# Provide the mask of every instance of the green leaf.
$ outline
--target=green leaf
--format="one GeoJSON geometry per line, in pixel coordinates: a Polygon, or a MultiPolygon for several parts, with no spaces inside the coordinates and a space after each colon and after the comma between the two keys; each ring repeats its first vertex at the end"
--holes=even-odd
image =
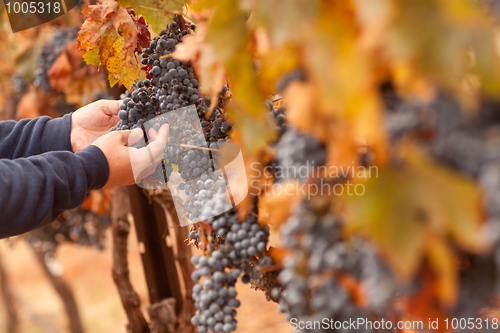
{"type": "Polygon", "coordinates": [[[100,54],[100,46],[97,46],[95,49],[88,51],[84,54],[83,58],[88,65],[93,65],[97,66],[101,65],[100,54]]]}
{"type": "MultiPolygon", "coordinates": [[[[403,278],[410,278],[416,271],[425,255],[434,253],[434,249],[428,246],[427,241],[432,238],[436,243],[443,241],[445,245],[451,240],[462,249],[473,252],[478,252],[484,249],[484,242],[479,234],[482,220],[479,189],[472,181],[452,171],[437,164],[413,146],[406,146],[400,167],[389,166],[379,171],[378,176],[374,174],[364,185],[366,192],[360,196],[345,196],[345,206],[348,220],[347,227],[349,231],[363,234],[376,241],[390,264],[403,278]]],[[[447,256],[438,255],[433,258],[447,258],[447,256]]],[[[440,253],[445,252],[441,248],[440,253]]]]}
{"type": "Polygon", "coordinates": [[[176,0],[119,0],[120,5],[124,7],[129,7],[133,9],[136,14],[142,14],[146,20],[147,23],[151,25],[151,29],[155,34],[159,34],[161,30],[165,29],[167,24],[171,22],[175,14],[182,14],[182,10],[184,5],[190,1],[176,0]]]}

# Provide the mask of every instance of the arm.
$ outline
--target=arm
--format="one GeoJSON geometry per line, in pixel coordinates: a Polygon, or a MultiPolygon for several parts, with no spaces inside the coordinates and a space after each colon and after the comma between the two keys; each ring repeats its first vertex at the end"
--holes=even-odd
{"type": "Polygon", "coordinates": [[[109,169],[105,154],[97,147],[92,145],[75,154],[66,151],[52,152],[26,158],[19,158],[15,160],[0,159],[0,238],[11,236],[23,233],[42,226],[54,220],[63,210],[75,208],[83,202],[89,190],[101,188],[106,184],[109,174],[109,169]]]}
{"type": "Polygon", "coordinates": [[[52,119],[46,116],[42,116],[34,119],[23,119],[18,122],[10,120],[0,122],[0,158],[13,159],[41,154],[51,151],[68,151],[79,152],[101,136],[107,134],[112,126],[116,125],[119,119],[117,115],[121,101],[100,100],[85,106],[71,114],[67,114],[61,118],[52,119]]]}
{"type": "Polygon", "coordinates": [[[50,152],[26,158],[19,158],[12,160],[0,159],[0,238],[11,236],[23,233],[50,223],[64,210],[75,208],[83,202],[89,190],[101,188],[105,185],[112,186],[130,185],[135,183],[134,172],[140,174],[146,169],[154,171],[164,155],[164,151],[168,138],[168,125],[163,125],[158,133],[148,147],[137,149],[127,147],[137,142],[144,136],[141,129],[127,131],[111,132],[99,138],[92,144],[77,153],[62,151],[50,152]],[[133,171],[131,163],[132,158],[135,166],[133,171]]]}
{"type": "Polygon", "coordinates": [[[33,119],[24,119],[17,122],[12,120],[0,122],[0,158],[12,159],[41,154],[50,151],[56,151],[61,150],[72,151],[70,138],[71,128],[71,115],[69,114],[60,118],[54,119],[44,116],[33,119]]]}

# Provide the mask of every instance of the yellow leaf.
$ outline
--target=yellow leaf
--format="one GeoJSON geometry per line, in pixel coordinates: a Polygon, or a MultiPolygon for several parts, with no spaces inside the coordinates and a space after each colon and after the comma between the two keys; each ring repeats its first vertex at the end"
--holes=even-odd
{"type": "MultiPolygon", "coordinates": [[[[485,249],[486,245],[480,234],[480,229],[482,220],[479,191],[473,182],[454,172],[437,164],[410,143],[405,143],[402,151],[400,166],[389,166],[379,171],[378,178],[373,178],[364,183],[366,191],[362,196],[344,197],[348,231],[364,234],[377,242],[391,266],[405,279],[411,278],[419,266],[423,257],[433,251],[426,243],[432,236],[444,242],[448,239],[453,240],[456,245],[467,251],[478,253],[485,249]]],[[[442,248],[434,254],[445,252],[442,248]]]]}
{"type": "Polygon", "coordinates": [[[90,65],[100,66],[101,65],[100,56],[100,46],[97,46],[95,49],[87,51],[83,56],[84,59],[87,64],[90,65]]]}
{"type": "Polygon", "coordinates": [[[207,38],[207,42],[213,45],[218,58],[224,63],[233,96],[232,103],[228,106],[227,114],[241,134],[242,149],[252,154],[259,152],[266,144],[274,139],[275,135],[274,125],[264,105],[265,97],[259,86],[255,71],[253,57],[248,51],[249,33],[245,25],[246,19],[244,13],[239,10],[237,3],[231,0],[217,1],[217,7],[207,38]]]}
{"type": "Polygon", "coordinates": [[[453,252],[444,241],[436,237],[430,237],[427,241],[427,250],[430,264],[437,277],[436,276],[437,290],[437,295],[443,304],[450,306],[454,304],[457,298],[458,287],[459,281],[458,281],[456,261],[453,252]]]}
{"type": "Polygon", "coordinates": [[[259,57],[259,70],[258,74],[259,78],[259,82],[265,95],[273,95],[276,91],[276,83],[286,72],[294,69],[299,66],[299,60],[297,56],[297,50],[288,46],[277,49],[274,49],[259,57]]]}
{"type": "Polygon", "coordinates": [[[83,10],[86,20],[79,33],[78,42],[78,48],[86,52],[84,56],[85,61],[89,64],[101,64],[105,65],[109,73],[109,80],[112,87],[115,83],[120,83],[130,89],[133,84],[140,76],[140,66],[135,53],[147,44],[150,39],[150,35],[142,16],[136,16],[132,10],[121,7],[116,0],[108,0],[97,4],[98,5],[85,6],[83,10]]]}
{"type": "Polygon", "coordinates": [[[175,0],[119,0],[120,6],[134,8],[135,12],[142,14],[150,25],[153,31],[157,34],[159,34],[161,30],[165,29],[168,23],[172,21],[174,14],[182,14],[182,8],[189,1],[175,0]]]}

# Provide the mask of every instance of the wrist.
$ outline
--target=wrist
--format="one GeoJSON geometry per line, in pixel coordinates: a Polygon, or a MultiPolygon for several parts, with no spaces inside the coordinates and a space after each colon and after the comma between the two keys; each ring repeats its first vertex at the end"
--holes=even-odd
{"type": "Polygon", "coordinates": [[[72,119],[71,114],[67,114],[62,117],[49,120],[45,125],[41,139],[41,152],[58,151],[72,151],[71,133],[72,125],[72,119]]]}
{"type": "Polygon", "coordinates": [[[75,137],[74,139],[75,133],[75,126],[73,120],[73,112],[71,112],[70,115],[70,144],[73,152],[75,153],[79,151],[76,148],[75,137]]]}

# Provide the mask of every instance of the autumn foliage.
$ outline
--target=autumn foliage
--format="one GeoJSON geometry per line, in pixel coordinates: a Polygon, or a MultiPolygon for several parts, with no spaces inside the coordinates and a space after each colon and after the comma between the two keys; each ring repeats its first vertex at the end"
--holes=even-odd
{"type": "MultiPolygon", "coordinates": [[[[317,139],[326,149],[325,170],[371,165],[377,167],[377,176],[369,179],[357,174],[339,179],[331,179],[327,173],[304,181],[310,183],[318,181],[362,184],[367,191],[361,196],[329,195],[322,199],[342,222],[344,240],[363,238],[370,244],[390,270],[400,286],[407,286],[418,280],[417,291],[400,298],[394,295],[394,303],[402,304],[405,316],[417,318],[448,313],[459,301],[464,267],[457,263],[465,256],[469,258],[489,257],[496,247],[484,234],[491,226],[491,211],[485,202],[488,194],[478,180],[482,176],[477,172],[470,172],[448,161],[435,145],[441,134],[452,135],[441,128],[452,118],[438,119],[442,105],[436,102],[444,98],[452,103],[464,135],[473,135],[466,122],[481,122],[481,109],[485,102],[496,103],[500,90],[499,39],[496,20],[490,9],[477,1],[461,0],[405,0],[289,1],[267,0],[209,0],[186,3],[153,1],[146,6],[134,1],[120,2],[109,0],[83,8],[86,18],[77,41],[87,64],[106,65],[111,85],[119,83],[128,88],[143,75],[137,56],[150,39],[147,25],[151,17],[154,32],[167,24],[173,13],[183,14],[187,20],[196,24],[196,32],[185,37],[171,57],[191,62],[199,79],[201,91],[216,104],[218,93],[226,83],[230,90],[227,114],[234,125],[231,138],[242,148],[247,167],[251,195],[237,209],[241,219],[253,209],[254,197],[258,196],[259,222],[270,225],[276,233],[294,213],[294,209],[311,196],[299,194],[273,194],[266,190],[273,185],[275,179],[256,179],[258,172],[249,165],[260,165],[260,175],[265,174],[264,168],[276,155],[274,148],[279,134],[265,104],[266,99],[275,102],[285,113],[288,126],[317,139]],[[419,125],[395,134],[391,127],[398,120],[381,88],[388,83],[399,104],[414,110],[416,104],[421,111],[415,121],[419,125]],[[284,85],[285,78],[298,69],[302,76],[284,85]],[[151,7],[171,6],[166,12],[154,15],[151,7]]],[[[342,284],[362,309],[367,304],[354,280],[342,272],[342,284]]],[[[274,257],[277,262],[289,252],[280,242],[273,244],[274,257]]],[[[481,132],[487,126],[475,128],[481,132]]]]}

